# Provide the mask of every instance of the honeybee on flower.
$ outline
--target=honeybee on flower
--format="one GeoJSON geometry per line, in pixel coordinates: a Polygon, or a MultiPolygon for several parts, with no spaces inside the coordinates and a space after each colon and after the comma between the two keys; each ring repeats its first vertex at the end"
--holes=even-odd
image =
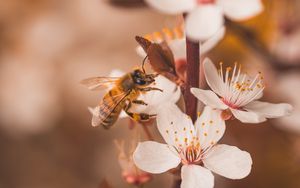
{"type": "Polygon", "coordinates": [[[247,123],[259,123],[264,121],[268,118],[276,118],[288,115],[292,112],[292,105],[285,103],[275,104],[258,101],[263,95],[264,86],[262,74],[259,72],[255,77],[251,77],[246,74],[241,72],[241,67],[236,64],[233,69],[231,67],[227,67],[225,72],[223,72],[222,62],[220,64],[220,68],[218,71],[210,59],[206,58],[203,63],[206,80],[212,90],[206,90],[195,88],[191,88],[191,92],[201,101],[206,105],[210,106],[210,107],[222,110],[222,117],[225,121],[233,116],[242,122],[247,123]]]}
{"type": "MultiPolygon", "coordinates": [[[[154,90],[143,93],[140,93],[140,94],[137,99],[139,101],[143,101],[148,105],[143,105],[132,103],[130,108],[130,112],[136,114],[157,114],[157,109],[161,106],[162,106],[166,103],[173,103],[175,104],[179,99],[181,95],[181,93],[180,89],[177,85],[166,78],[160,75],[159,75],[153,79],[155,79],[155,81],[151,86],[158,88],[162,88],[162,92],[154,90]]],[[[121,70],[115,69],[109,74],[109,77],[120,77],[126,73],[121,70]]],[[[98,111],[97,108],[89,108],[89,110],[93,116],[97,116],[98,111]]],[[[128,116],[123,109],[120,113],[119,118],[123,118],[128,117],[128,116]]],[[[109,87],[108,86],[107,91],[108,92],[113,87],[109,87]]]]}
{"type": "Polygon", "coordinates": [[[157,116],[157,124],[159,131],[167,144],[163,144],[151,141],[141,142],[135,151],[133,157],[135,164],[141,169],[147,172],[156,174],[165,172],[182,164],[181,173],[182,182],[180,188],[212,188],[214,185],[214,177],[211,171],[231,179],[240,179],[245,177],[251,172],[252,160],[248,152],[242,151],[236,147],[217,143],[222,137],[225,131],[225,123],[220,117],[220,111],[213,109],[209,106],[205,107],[204,111],[198,118],[194,126],[191,119],[186,114],[182,113],[176,105],[172,104],[165,107],[157,116]]]}

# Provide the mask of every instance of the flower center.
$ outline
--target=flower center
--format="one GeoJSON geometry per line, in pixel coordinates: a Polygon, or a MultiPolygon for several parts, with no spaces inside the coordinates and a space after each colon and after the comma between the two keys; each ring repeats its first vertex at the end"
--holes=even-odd
{"type": "Polygon", "coordinates": [[[239,109],[239,106],[235,105],[234,103],[230,103],[232,102],[225,100],[227,99],[221,98],[221,101],[229,107],[233,109],[239,109]]]}
{"type": "Polygon", "coordinates": [[[197,3],[200,4],[210,4],[215,3],[215,0],[197,0],[197,3]]]}
{"type": "Polygon", "coordinates": [[[223,64],[224,63],[220,62],[220,69],[218,70],[219,76],[224,85],[223,84],[222,91],[223,89],[222,99],[221,99],[224,103],[225,104],[231,108],[236,109],[242,107],[255,99],[260,96],[260,95],[263,91],[264,88],[263,79],[261,72],[257,72],[259,73],[253,78],[246,74],[242,73],[241,72],[241,66],[240,64],[238,68],[236,62],[233,68],[229,67],[226,68],[226,71],[223,72],[223,64]]]}
{"type": "Polygon", "coordinates": [[[181,149],[179,153],[183,164],[195,164],[200,162],[201,160],[201,150],[200,145],[198,142],[195,146],[194,144],[188,146],[184,148],[181,149]]]}

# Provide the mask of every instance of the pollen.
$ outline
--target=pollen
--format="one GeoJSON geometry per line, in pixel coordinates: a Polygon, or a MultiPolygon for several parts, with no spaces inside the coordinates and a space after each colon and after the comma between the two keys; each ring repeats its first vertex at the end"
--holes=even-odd
{"type": "Polygon", "coordinates": [[[178,138],[175,138],[175,142],[178,142],[178,138]]]}
{"type": "Polygon", "coordinates": [[[209,123],[212,124],[213,124],[213,120],[210,120],[209,123]]]}
{"type": "Polygon", "coordinates": [[[188,140],[185,136],[184,141],[186,144],[188,140]]]}
{"type": "Polygon", "coordinates": [[[204,136],[208,136],[208,134],[206,133],[204,133],[204,136]]]}
{"type": "Polygon", "coordinates": [[[169,132],[169,130],[166,130],[167,135],[169,132]]]}
{"type": "Polygon", "coordinates": [[[144,35],[144,38],[150,41],[152,41],[153,40],[152,35],[148,34],[144,35]]]}
{"type": "Polygon", "coordinates": [[[175,34],[176,38],[181,39],[179,38],[183,38],[183,32],[181,27],[179,25],[177,28],[176,26],[173,30],[174,34],[175,34]]]}
{"type": "Polygon", "coordinates": [[[201,115],[201,112],[197,112],[198,117],[202,116],[201,115]]]}
{"type": "Polygon", "coordinates": [[[193,132],[194,131],[190,130],[190,133],[193,134],[193,132]]]}
{"type": "Polygon", "coordinates": [[[177,131],[174,131],[174,134],[177,134],[177,131]]]}
{"type": "Polygon", "coordinates": [[[216,130],[217,135],[220,131],[218,130],[216,130]]]}
{"type": "Polygon", "coordinates": [[[186,127],[185,128],[184,126],[183,131],[186,131],[186,127]]]}
{"type": "Polygon", "coordinates": [[[173,34],[169,28],[163,28],[162,31],[164,33],[167,40],[172,40],[174,38],[173,34]]]}
{"type": "Polygon", "coordinates": [[[163,37],[161,33],[159,32],[154,32],[153,34],[153,38],[154,37],[156,41],[162,41],[163,39],[163,37]]]}
{"type": "Polygon", "coordinates": [[[172,125],[173,124],[173,120],[170,124],[172,125]]]}

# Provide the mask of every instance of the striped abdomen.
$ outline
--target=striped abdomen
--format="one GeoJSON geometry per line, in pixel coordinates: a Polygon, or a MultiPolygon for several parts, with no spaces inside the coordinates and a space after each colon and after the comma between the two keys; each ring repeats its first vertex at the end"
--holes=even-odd
{"type": "Polygon", "coordinates": [[[123,93],[116,89],[112,89],[105,95],[100,103],[99,108],[99,116],[100,125],[104,126],[103,127],[108,129],[109,128],[115,123],[119,116],[125,104],[126,94],[125,92],[123,95],[123,93]]]}

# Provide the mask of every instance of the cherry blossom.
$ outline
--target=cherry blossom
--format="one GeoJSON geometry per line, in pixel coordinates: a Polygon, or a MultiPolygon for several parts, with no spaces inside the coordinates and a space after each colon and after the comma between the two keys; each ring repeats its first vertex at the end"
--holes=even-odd
{"type": "Polygon", "coordinates": [[[241,72],[241,65],[238,69],[236,62],[233,70],[231,67],[227,67],[225,72],[223,72],[222,62],[220,64],[220,68],[218,71],[210,59],[206,58],[203,63],[206,80],[212,91],[195,88],[191,88],[191,92],[201,101],[206,105],[223,110],[222,114],[222,118],[226,120],[230,118],[232,115],[236,118],[245,123],[259,123],[264,121],[268,118],[276,118],[288,115],[292,112],[292,106],[285,103],[275,104],[258,101],[258,99],[262,97],[264,88],[263,77],[260,71],[254,78],[246,74],[241,72]]]}
{"type": "Polygon", "coordinates": [[[242,151],[236,147],[217,143],[222,137],[225,131],[225,123],[220,117],[220,111],[207,106],[204,110],[202,115],[200,115],[194,125],[191,119],[186,114],[182,113],[178,107],[173,104],[165,105],[165,109],[161,109],[157,117],[157,125],[160,132],[166,143],[164,144],[152,141],[140,142],[133,155],[134,163],[141,169],[147,172],[156,174],[165,172],[182,164],[181,173],[182,182],[181,185],[182,188],[212,188],[214,185],[214,177],[211,171],[228,178],[233,179],[240,179],[245,177],[251,172],[252,160],[248,152],[242,151]]]}
{"type": "Polygon", "coordinates": [[[169,14],[180,14],[187,13],[186,20],[186,32],[188,37],[194,40],[198,40],[202,41],[205,40],[217,32],[223,25],[225,16],[229,19],[236,21],[240,21],[248,19],[260,13],[263,9],[263,5],[261,0],[200,0],[146,0],[147,3],[152,7],[162,12],[169,14]]]}

